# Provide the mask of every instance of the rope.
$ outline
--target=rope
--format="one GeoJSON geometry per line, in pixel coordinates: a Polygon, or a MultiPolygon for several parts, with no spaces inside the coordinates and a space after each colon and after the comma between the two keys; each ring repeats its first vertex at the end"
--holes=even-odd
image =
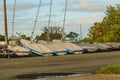
{"type": "Polygon", "coordinates": [[[40,0],[39,3],[37,13],[35,20],[35,21],[32,33],[31,38],[31,42],[34,34],[34,32],[36,27],[36,23],[38,18],[39,12],[41,5],[42,0],[40,0]]]}
{"type": "Polygon", "coordinates": [[[47,39],[48,43],[50,41],[49,30],[51,20],[52,8],[52,0],[51,0],[50,5],[49,18],[48,22],[48,26],[47,37],[48,41],[47,39]]]}
{"type": "Polygon", "coordinates": [[[12,37],[14,34],[14,24],[15,14],[16,4],[16,0],[14,0],[14,6],[13,15],[12,26],[12,37]]]}
{"type": "Polygon", "coordinates": [[[65,25],[66,17],[67,5],[67,0],[66,0],[65,7],[64,15],[63,24],[62,35],[62,39],[61,39],[63,42],[64,36],[65,25]]]}

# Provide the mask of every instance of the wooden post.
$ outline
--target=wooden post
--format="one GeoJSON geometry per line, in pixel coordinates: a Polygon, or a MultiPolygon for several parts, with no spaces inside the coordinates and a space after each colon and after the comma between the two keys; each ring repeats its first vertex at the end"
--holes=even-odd
{"type": "Polygon", "coordinates": [[[8,45],[9,41],[8,43],[8,37],[7,24],[7,17],[6,4],[6,0],[3,0],[4,4],[4,26],[5,36],[5,40],[8,45]]]}
{"type": "MultiPolygon", "coordinates": [[[[7,17],[6,4],[6,0],[3,0],[3,2],[4,6],[3,4],[4,12],[4,27],[5,37],[5,41],[7,45],[9,44],[8,40],[8,36],[7,23],[7,17]]],[[[8,58],[10,58],[10,54],[8,52],[8,58]]]]}

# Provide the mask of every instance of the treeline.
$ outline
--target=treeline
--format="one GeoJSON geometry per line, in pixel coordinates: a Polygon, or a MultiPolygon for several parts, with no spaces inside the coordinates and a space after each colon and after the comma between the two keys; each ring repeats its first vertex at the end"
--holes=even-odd
{"type": "Polygon", "coordinates": [[[40,40],[51,41],[54,39],[61,39],[62,37],[62,28],[58,26],[59,27],[53,26],[55,27],[49,27],[49,30],[48,27],[44,27],[42,30],[44,31],[39,35],[36,35],[35,40],[38,41],[40,40]]]}
{"type": "MultiPolygon", "coordinates": [[[[37,34],[33,40],[37,42],[40,40],[48,41],[51,41],[55,39],[61,40],[63,36],[63,28],[58,26],[52,26],[51,28],[50,26],[48,30],[48,27],[44,27],[42,30],[42,33],[38,35],[37,34]],[[49,40],[48,39],[49,37],[49,40]]],[[[78,34],[74,32],[69,32],[68,34],[64,33],[64,40],[66,40],[66,38],[69,40],[73,41],[77,41],[77,39],[79,35],[80,34],[78,34]]],[[[17,32],[15,33],[19,36],[17,37],[18,36],[13,36],[9,37],[9,41],[15,39],[22,39],[31,40],[31,36],[28,36],[24,34],[19,33],[21,32],[17,32]]],[[[5,41],[5,36],[1,35],[0,36],[0,41],[5,41]]]]}
{"type": "Polygon", "coordinates": [[[77,40],[77,37],[80,35],[74,32],[71,32],[67,34],[65,32],[64,35],[63,34],[62,30],[63,32],[63,28],[58,26],[59,27],[55,26],[51,26],[53,27],[49,27],[49,29],[46,27],[43,28],[43,31],[40,35],[36,35],[35,39],[33,40],[40,41],[38,40],[43,40],[47,41],[48,39],[47,33],[49,32],[49,41],[51,41],[55,39],[61,40],[63,36],[64,36],[65,36],[64,39],[66,40],[67,37],[69,40],[77,40]]]}
{"type": "Polygon", "coordinates": [[[107,7],[107,9],[105,13],[107,15],[103,18],[102,22],[96,22],[93,24],[94,25],[90,27],[88,35],[89,37],[84,39],[83,41],[96,42],[120,42],[120,4],[115,5],[117,6],[111,6],[107,7]]]}

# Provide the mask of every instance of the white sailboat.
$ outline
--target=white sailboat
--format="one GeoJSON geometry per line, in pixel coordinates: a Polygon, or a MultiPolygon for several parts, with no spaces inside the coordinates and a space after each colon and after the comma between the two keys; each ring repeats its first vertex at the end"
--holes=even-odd
{"type": "MultiPolygon", "coordinates": [[[[39,43],[35,43],[33,42],[31,43],[30,41],[22,39],[21,40],[22,45],[30,51],[39,55],[49,54],[56,55],[63,55],[69,53],[83,53],[84,51],[82,48],[72,43],[70,43],[62,41],[58,40],[60,41],[57,40],[56,42],[55,40],[52,42],[49,41],[49,30],[47,34],[48,41],[39,41],[39,43]]],[[[48,30],[50,26],[50,20],[51,22],[50,17],[51,19],[52,5],[52,0],[51,0],[50,7],[49,17],[48,24],[48,30]]],[[[37,15],[35,20],[35,24],[33,30],[32,35],[32,37],[35,29],[35,28],[38,15],[41,3],[41,0],[40,1],[40,3],[39,3],[37,15]]],[[[67,5],[67,0],[66,1],[65,6],[65,10],[63,24],[63,34],[64,32],[65,20],[67,5]]]]}

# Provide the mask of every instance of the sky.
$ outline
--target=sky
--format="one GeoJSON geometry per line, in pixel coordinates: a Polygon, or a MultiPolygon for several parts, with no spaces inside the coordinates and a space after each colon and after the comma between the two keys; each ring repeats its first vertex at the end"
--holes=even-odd
{"type": "MultiPolygon", "coordinates": [[[[65,32],[68,34],[71,31],[75,32],[79,34],[80,34],[80,23],[82,27],[82,34],[83,38],[87,36],[89,28],[93,25],[93,23],[97,22],[101,22],[103,18],[105,15],[106,7],[110,5],[120,4],[120,0],[68,0],[67,10],[66,15],[65,32]]],[[[16,32],[27,35],[27,36],[31,36],[33,29],[37,12],[39,3],[40,0],[16,0],[16,6],[14,22],[14,35],[18,36],[17,35],[16,32]]],[[[42,32],[43,27],[47,26],[48,24],[50,5],[50,0],[42,0],[41,6],[39,12],[37,23],[35,29],[34,37],[36,35],[40,35],[42,32]]],[[[52,0],[52,13],[50,26],[61,26],[62,28],[62,25],[64,17],[65,1],[67,0],[52,0]]],[[[12,28],[13,16],[13,12],[14,0],[6,0],[7,8],[7,17],[8,33],[10,37],[12,34],[12,28]]],[[[3,0],[0,0],[0,34],[4,35],[4,27],[3,10],[3,0]]]]}

